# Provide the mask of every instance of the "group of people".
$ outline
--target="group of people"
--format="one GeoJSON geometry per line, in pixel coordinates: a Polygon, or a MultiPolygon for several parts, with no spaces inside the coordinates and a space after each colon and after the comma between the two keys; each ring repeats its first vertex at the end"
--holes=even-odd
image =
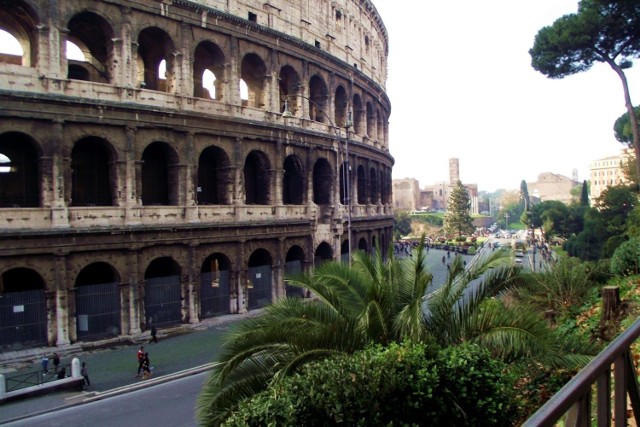
{"type": "Polygon", "coordinates": [[[152,367],[150,363],[148,352],[145,352],[143,346],[141,346],[137,353],[138,368],[136,378],[147,379],[151,377],[152,373],[152,367]]]}
{"type": "MultiPolygon", "coordinates": [[[[52,358],[52,362],[54,369],[54,375],[56,375],[57,379],[62,379],[66,378],[67,374],[65,366],[60,367],[61,360],[58,354],[54,352],[52,358]]],[[[49,359],[46,354],[42,357],[41,362],[42,370],[44,375],[49,375],[49,359]]],[[[85,362],[83,362],[81,368],[81,375],[83,376],[85,385],[89,386],[90,382],[88,374],[88,369],[85,362]]]]}

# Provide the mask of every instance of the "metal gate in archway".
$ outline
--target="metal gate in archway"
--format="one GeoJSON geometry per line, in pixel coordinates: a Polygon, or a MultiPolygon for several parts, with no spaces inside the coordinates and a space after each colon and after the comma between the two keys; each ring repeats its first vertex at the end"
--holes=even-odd
{"type": "Polygon", "coordinates": [[[47,326],[45,293],[43,289],[26,291],[0,293],[0,352],[47,345],[47,326]]]}
{"type": "MultiPolygon", "coordinates": [[[[299,260],[293,260],[285,263],[285,275],[290,274],[297,274],[302,272],[302,262],[299,260]]],[[[298,297],[302,298],[304,295],[304,289],[302,288],[285,284],[286,297],[290,298],[293,297],[298,297]]]]}
{"type": "Polygon", "coordinates": [[[248,293],[248,310],[264,307],[271,303],[272,293],[272,269],[271,265],[262,265],[264,266],[250,267],[248,270],[248,279],[251,281],[253,288],[249,288],[248,293]]]}
{"type": "Polygon", "coordinates": [[[181,289],[180,276],[173,276],[155,277],[145,279],[145,316],[147,329],[153,325],[158,326],[166,326],[181,323],[181,289]]]}
{"type": "Polygon", "coordinates": [[[75,290],[76,298],[76,327],[78,340],[95,340],[108,338],[118,336],[121,330],[120,320],[121,318],[119,285],[116,281],[112,283],[96,284],[90,284],[78,286],[75,290]]]}
{"type": "Polygon", "coordinates": [[[200,315],[202,319],[218,316],[230,313],[230,275],[228,271],[222,271],[201,273],[200,302],[200,315]]]}

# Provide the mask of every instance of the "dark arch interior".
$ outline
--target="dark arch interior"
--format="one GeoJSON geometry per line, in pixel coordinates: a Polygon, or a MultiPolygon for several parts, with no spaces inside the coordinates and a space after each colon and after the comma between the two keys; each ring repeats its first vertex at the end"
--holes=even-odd
{"type": "Polygon", "coordinates": [[[3,293],[28,291],[45,289],[45,285],[41,276],[33,270],[26,268],[15,268],[3,273],[1,277],[2,281],[0,289],[3,293]]]}

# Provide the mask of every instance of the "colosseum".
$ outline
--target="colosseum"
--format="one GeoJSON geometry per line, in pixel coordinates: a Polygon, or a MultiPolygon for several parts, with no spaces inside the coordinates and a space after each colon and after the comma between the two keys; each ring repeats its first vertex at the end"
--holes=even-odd
{"type": "Polygon", "coordinates": [[[385,251],[392,236],[391,174],[393,162],[388,143],[389,99],[385,91],[389,36],[371,0],[126,0],[0,0],[0,178],[0,352],[135,338],[153,327],[166,328],[219,316],[258,309],[285,295],[307,296],[301,290],[285,286],[286,273],[308,270],[327,259],[347,261],[353,250],[385,251]]]}

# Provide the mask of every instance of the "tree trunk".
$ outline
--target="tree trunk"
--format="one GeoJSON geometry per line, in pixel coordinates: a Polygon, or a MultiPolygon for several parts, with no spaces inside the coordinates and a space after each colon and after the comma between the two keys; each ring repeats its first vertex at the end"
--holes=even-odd
{"type": "Polygon", "coordinates": [[[603,304],[603,310],[602,321],[610,321],[615,319],[619,311],[620,303],[620,297],[619,288],[615,286],[607,286],[602,288],[603,304]]]}

